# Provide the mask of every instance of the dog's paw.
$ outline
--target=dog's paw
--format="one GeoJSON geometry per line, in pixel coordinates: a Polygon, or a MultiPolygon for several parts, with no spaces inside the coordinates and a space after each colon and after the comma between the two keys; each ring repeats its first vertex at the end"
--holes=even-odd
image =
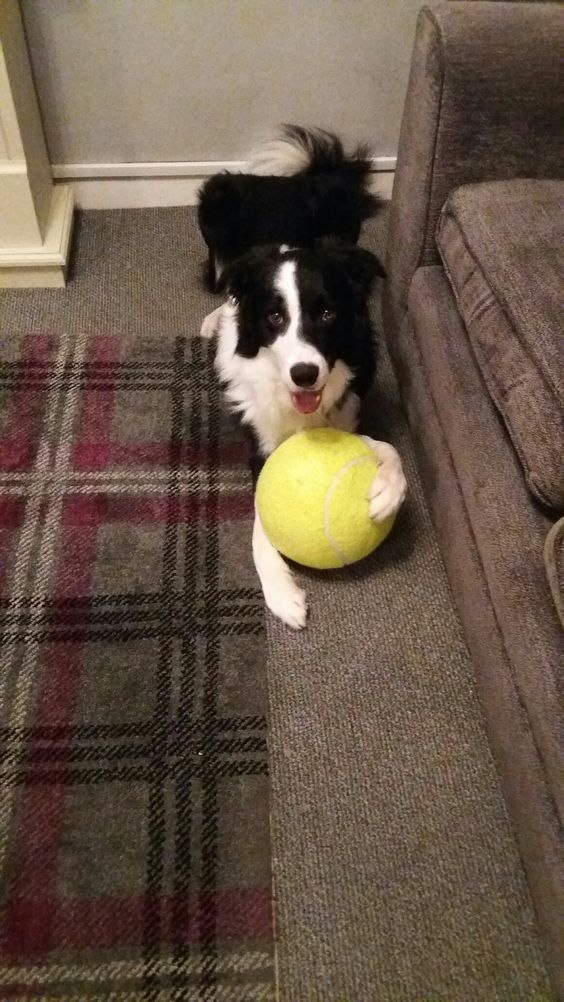
{"type": "Polygon", "coordinates": [[[407,483],[400,464],[391,465],[383,464],[372,482],[369,493],[369,509],[370,517],[375,521],[380,522],[385,520],[396,513],[404,502],[407,491],[407,483]]]}
{"type": "Polygon", "coordinates": [[[215,311],[205,317],[200,329],[200,337],[210,340],[216,335],[218,320],[217,311],[215,311]]]}
{"type": "Polygon", "coordinates": [[[305,591],[298,586],[292,576],[288,574],[267,588],[264,593],[266,605],[274,615],[294,630],[302,630],[306,624],[308,608],[305,591]]]}

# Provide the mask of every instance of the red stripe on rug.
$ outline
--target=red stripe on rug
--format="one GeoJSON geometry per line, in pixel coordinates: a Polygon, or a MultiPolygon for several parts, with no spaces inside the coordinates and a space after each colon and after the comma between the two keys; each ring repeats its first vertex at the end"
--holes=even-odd
{"type": "MultiPolygon", "coordinates": [[[[73,449],[73,468],[80,471],[98,471],[131,466],[167,469],[170,461],[169,448],[166,444],[158,442],[121,442],[101,440],[98,436],[92,440],[82,440],[82,430],[80,431],[80,440],[73,449]]],[[[192,468],[209,466],[209,450],[205,447],[195,447],[186,442],[180,447],[178,462],[180,467],[192,468]]],[[[217,460],[219,468],[229,468],[242,466],[246,463],[247,451],[244,443],[230,443],[219,449],[217,460]]]]}
{"type": "MultiPolygon", "coordinates": [[[[114,410],[115,392],[107,389],[101,390],[91,388],[86,384],[81,396],[80,415],[72,462],[74,467],[79,469],[86,468],[94,470],[106,469],[112,462],[112,453],[111,433],[114,410]],[[88,467],[81,466],[80,457],[83,452],[88,467]]],[[[119,337],[98,335],[90,340],[88,348],[88,363],[104,363],[108,368],[108,377],[112,377],[119,362],[121,346],[119,337]]]]}
{"type": "MultiPolygon", "coordinates": [[[[61,828],[68,788],[65,784],[65,744],[59,746],[58,768],[61,773],[61,782],[54,785],[23,787],[17,821],[18,837],[13,849],[16,861],[13,867],[14,877],[9,890],[14,902],[14,908],[9,916],[5,930],[7,951],[11,954],[22,935],[30,953],[46,954],[53,948],[55,932],[58,859],[61,843],[61,828]],[[24,902],[25,923],[18,914],[19,903],[24,902]],[[25,903],[31,900],[38,906],[28,912],[25,903]]],[[[79,692],[82,661],[82,645],[53,643],[41,651],[41,672],[33,722],[38,726],[55,726],[70,727],[73,721],[79,692]]],[[[80,569],[80,585],[86,594],[90,590],[95,548],[93,535],[82,533],[80,569]]],[[[65,595],[63,584],[67,570],[64,545],[53,588],[54,597],[65,595]]],[[[32,741],[27,744],[26,750],[32,758],[41,756],[43,745],[32,741]]],[[[67,751],[71,746],[70,730],[67,751]]]]}
{"type": "Polygon", "coordinates": [[[160,524],[168,520],[183,523],[199,520],[213,520],[217,516],[220,521],[234,521],[249,518],[253,511],[253,501],[252,492],[240,495],[222,495],[214,504],[182,497],[170,499],[164,495],[160,497],[149,497],[127,496],[127,487],[124,487],[124,496],[106,495],[85,496],[68,494],[64,504],[63,521],[65,526],[90,526],[94,527],[114,522],[127,522],[133,525],[144,524],[160,524]]]}
{"type": "MultiPolygon", "coordinates": [[[[39,441],[38,430],[43,417],[43,411],[49,388],[47,378],[40,388],[29,386],[25,380],[10,395],[0,442],[0,468],[4,471],[22,471],[30,468],[36,455],[39,441]]],[[[37,362],[46,364],[50,360],[55,340],[46,333],[37,333],[25,336],[19,361],[22,371],[37,362]]]]}
{"type": "MultiPolygon", "coordinates": [[[[89,900],[41,898],[39,894],[28,898],[15,900],[0,917],[0,957],[3,963],[31,963],[52,951],[61,949],[82,950],[141,946],[143,941],[143,918],[147,902],[143,897],[112,897],[89,900]]],[[[270,940],[272,932],[271,891],[269,887],[219,889],[206,903],[206,910],[214,908],[217,943],[270,940]]],[[[160,900],[160,910],[163,917],[161,944],[180,945],[197,944],[200,939],[201,912],[198,898],[194,897],[179,901],[164,895],[160,900]],[[182,915],[183,920],[173,926],[172,915],[182,915]]]]}

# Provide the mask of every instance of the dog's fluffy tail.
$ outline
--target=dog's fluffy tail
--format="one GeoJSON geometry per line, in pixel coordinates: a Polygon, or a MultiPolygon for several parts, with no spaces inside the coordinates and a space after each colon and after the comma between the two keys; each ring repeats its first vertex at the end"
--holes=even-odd
{"type": "Polygon", "coordinates": [[[306,128],[295,125],[283,125],[281,134],[257,148],[251,155],[247,168],[251,173],[261,175],[292,176],[300,174],[326,174],[345,173],[359,185],[368,189],[371,166],[370,152],[367,146],[360,146],[348,155],[345,151],[342,142],[336,135],[318,128],[306,128]]]}

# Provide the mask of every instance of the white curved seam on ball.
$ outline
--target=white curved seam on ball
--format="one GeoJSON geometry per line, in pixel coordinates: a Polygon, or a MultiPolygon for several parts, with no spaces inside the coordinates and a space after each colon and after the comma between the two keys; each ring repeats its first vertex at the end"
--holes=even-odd
{"type": "Polygon", "coordinates": [[[368,461],[373,461],[373,456],[369,455],[365,455],[351,460],[340,469],[333,479],[326,495],[324,506],[324,534],[327,541],[343,564],[346,565],[351,562],[335,540],[332,535],[329,526],[329,510],[331,501],[340,480],[342,476],[355,466],[368,461]]]}

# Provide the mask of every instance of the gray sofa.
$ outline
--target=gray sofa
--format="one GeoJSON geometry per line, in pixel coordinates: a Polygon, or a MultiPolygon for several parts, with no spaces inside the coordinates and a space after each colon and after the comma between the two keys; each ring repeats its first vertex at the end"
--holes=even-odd
{"type": "Polygon", "coordinates": [[[564,512],[564,120],[562,94],[563,6],[549,3],[450,2],[420,11],[401,135],[391,211],[384,310],[386,334],[413,433],[442,552],[471,652],[488,731],[541,927],[556,989],[564,993],[564,635],[559,617],[562,561],[555,549],[564,533],[553,528],[564,512]]]}

